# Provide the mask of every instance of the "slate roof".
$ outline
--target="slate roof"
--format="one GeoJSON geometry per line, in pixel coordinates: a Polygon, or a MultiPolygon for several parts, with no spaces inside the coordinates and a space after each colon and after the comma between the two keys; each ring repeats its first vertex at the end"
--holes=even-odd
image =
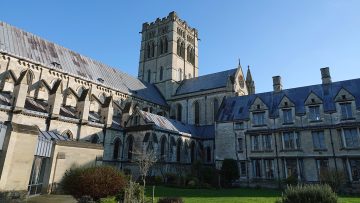
{"type": "Polygon", "coordinates": [[[2,92],[0,94],[0,105],[9,106],[11,106],[11,101],[12,97],[10,93],[2,92]]]}
{"type": "Polygon", "coordinates": [[[188,124],[172,119],[167,118],[162,116],[139,110],[140,115],[144,118],[145,122],[154,124],[156,128],[182,134],[187,134],[194,137],[199,138],[207,139],[211,139],[215,137],[215,134],[214,125],[201,126],[197,126],[188,124]]]}
{"type": "Polygon", "coordinates": [[[45,65],[47,67],[52,67],[62,72],[64,72],[107,86],[127,94],[131,94],[136,97],[161,105],[166,106],[166,102],[160,93],[154,85],[144,82],[136,78],[109,66],[101,63],[90,58],[79,54],[68,49],[43,39],[31,33],[19,29],[6,23],[0,21],[0,51],[6,53],[37,63],[45,65]],[[59,65],[54,66],[54,64],[61,64],[59,65]]]}
{"type": "Polygon", "coordinates": [[[349,80],[335,82],[325,85],[321,84],[282,90],[281,92],[268,92],[244,96],[231,97],[226,99],[221,106],[218,115],[218,121],[247,120],[249,119],[249,109],[258,96],[266,105],[269,110],[269,118],[275,118],[279,116],[279,111],[278,106],[282,99],[285,95],[295,104],[295,112],[297,115],[301,115],[305,114],[305,102],[310,93],[312,92],[318,96],[323,101],[324,113],[330,113],[336,111],[335,101],[334,100],[339,91],[343,88],[355,97],[356,108],[360,110],[360,79],[355,79],[349,80]]]}
{"type": "Polygon", "coordinates": [[[184,80],[182,82],[178,88],[175,95],[179,95],[208,90],[219,88],[226,87],[228,80],[229,76],[234,76],[237,70],[237,68],[233,69],[232,69],[220,72],[210,74],[184,80]]]}

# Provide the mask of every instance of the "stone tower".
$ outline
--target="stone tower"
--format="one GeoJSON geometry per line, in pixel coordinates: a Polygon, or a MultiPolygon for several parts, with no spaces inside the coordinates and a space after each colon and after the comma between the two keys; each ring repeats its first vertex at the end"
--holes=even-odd
{"type": "Polygon", "coordinates": [[[147,23],[143,23],[141,35],[142,33],[138,78],[144,81],[152,83],[156,85],[166,99],[169,99],[175,92],[180,82],[185,79],[193,78],[198,76],[198,32],[196,29],[189,27],[187,23],[179,18],[175,12],[171,12],[167,17],[161,19],[157,18],[155,22],[147,23]]]}

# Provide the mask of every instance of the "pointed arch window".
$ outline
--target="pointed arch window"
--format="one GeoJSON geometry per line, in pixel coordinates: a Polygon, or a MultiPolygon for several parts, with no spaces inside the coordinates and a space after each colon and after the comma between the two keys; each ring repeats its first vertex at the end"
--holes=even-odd
{"type": "Polygon", "coordinates": [[[163,54],[164,50],[164,46],[163,41],[164,40],[160,39],[159,46],[159,55],[163,54]]]}
{"type": "Polygon", "coordinates": [[[181,41],[179,38],[177,41],[177,55],[181,56],[181,41]]]}
{"type": "Polygon", "coordinates": [[[166,152],[166,146],[167,142],[166,137],[163,137],[161,140],[160,152],[161,158],[160,156],[161,160],[165,160],[166,152]]]}
{"type": "Polygon", "coordinates": [[[181,161],[181,149],[182,143],[181,139],[179,139],[176,146],[176,161],[179,162],[181,161]]]}
{"type": "Polygon", "coordinates": [[[181,104],[177,104],[177,119],[178,121],[182,121],[182,105],[181,104]]]}
{"type": "Polygon", "coordinates": [[[149,82],[150,84],[151,78],[151,70],[148,70],[147,73],[147,82],[149,82]]]}
{"type": "Polygon", "coordinates": [[[119,159],[120,155],[121,142],[119,138],[116,138],[114,142],[113,155],[113,159],[119,159]]]}
{"type": "Polygon", "coordinates": [[[198,125],[200,124],[200,106],[198,101],[195,101],[194,106],[194,119],[195,117],[194,122],[197,126],[198,125]]]}
{"type": "Polygon", "coordinates": [[[151,51],[150,44],[149,42],[146,47],[146,52],[147,58],[150,58],[151,56],[150,49],[151,51]]]}
{"type": "Polygon", "coordinates": [[[195,147],[195,142],[192,142],[190,148],[190,155],[191,163],[193,163],[194,162],[196,157],[195,156],[195,151],[196,145],[195,147]]]}
{"type": "Polygon", "coordinates": [[[164,53],[167,53],[168,51],[168,41],[166,37],[164,39],[164,53]]]}
{"type": "Polygon", "coordinates": [[[215,122],[218,109],[219,109],[219,103],[217,98],[214,98],[213,105],[213,118],[214,122],[215,122]]]}
{"type": "Polygon", "coordinates": [[[154,42],[151,42],[151,57],[154,57],[155,53],[155,46],[154,42]]]}
{"type": "Polygon", "coordinates": [[[163,75],[164,69],[163,71],[163,66],[161,66],[160,69],[160,75],[159,78],[161,82],[163,79],[163,75]]]}
{"type": "Polygon", "coordinates": [[[127,156],[128,160],[131,160],[132,159],[133,151],[133,138],[131,135],[129,138],[128,136],[127,145],[127,156]]]}

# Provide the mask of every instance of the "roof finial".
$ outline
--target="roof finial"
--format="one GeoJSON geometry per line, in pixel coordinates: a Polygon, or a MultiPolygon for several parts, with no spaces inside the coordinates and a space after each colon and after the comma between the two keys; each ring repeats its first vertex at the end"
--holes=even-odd
{"type": "Polygon", "coordinates": [[[240,56],[238,59],[238,66],[241,66],[240,56]]]}

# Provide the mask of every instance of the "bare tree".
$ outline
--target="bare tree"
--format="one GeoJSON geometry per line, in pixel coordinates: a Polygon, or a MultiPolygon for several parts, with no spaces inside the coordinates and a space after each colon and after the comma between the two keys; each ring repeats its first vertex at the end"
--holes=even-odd
{"type": "Polygon", "coordinates": [[[156,153],[154,150],[144,150],[141,152],[135,152],[134,154],[136,155],[135,162],[138,165],[139,169],[140,176],[142,177],[144,190],[143,199],[145,199],[145,195],[146,177],[151,167],[157,162],[157,158],[156,153]]]}

